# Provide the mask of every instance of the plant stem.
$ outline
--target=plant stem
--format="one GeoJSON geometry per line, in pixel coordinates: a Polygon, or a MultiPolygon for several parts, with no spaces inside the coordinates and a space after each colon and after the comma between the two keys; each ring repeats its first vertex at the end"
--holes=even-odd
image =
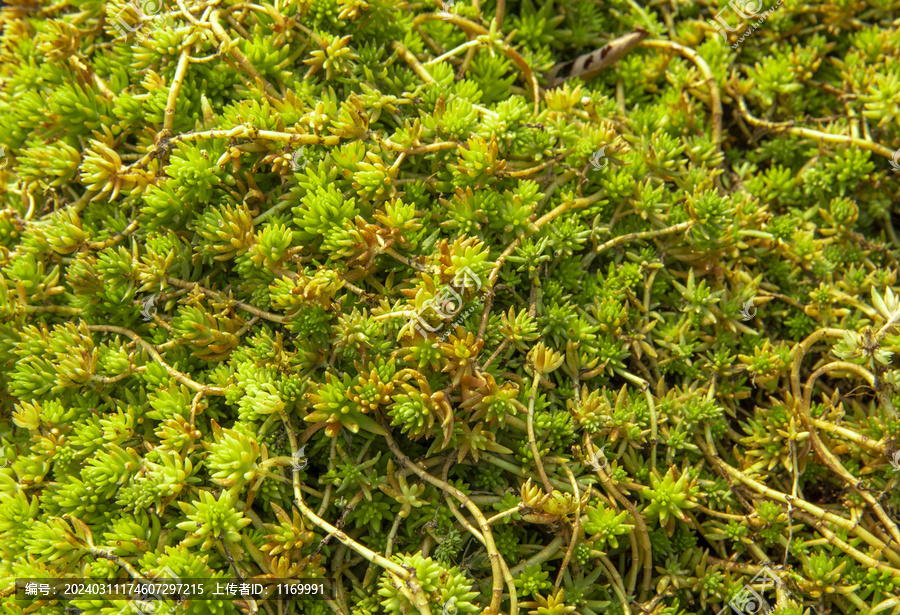
{"type": "Polygon", "coordinates": [[[527,428],[528,443],[532,453],[536,467],[540,476],[547,494],[552,493],[553,489],[546,474],[536,442],[533,423],[534,406],[537,388],[540,382],[540,375],[535,368],[535,375],[529,399],[526,428],[527,428]]]}
{"type": "Polygon", "coordinates": [[[616,246],[631,240],[646,239],[677,233],[681,231],[689,229],[697,223],[692,220],[664,228],[652,231],[637,232],[619,236],[614,238],[595,248],[597,254],[601,253],[608,249],[616,246]]]}
{"type": "Polygon", "coordinates": [[[851,136],[837,135],[794,126],[794,122],[788,122],[774,123],[754,117],[750,114],[743,96],[736,92],[734,94],[737,100],[740,112],[744,119],[753,126],[768,129],[774,132],[784,132],[798,136],[808,138],[820,142],[836,143],[854,146],[871,151],[891,160],[894,152],[881,144],[861,138],[855,138],[851,136]]]}
{"type": "Polygon", "coordinates": [[[222,44],[224,49],[232,56],[241,70],[248,75],[255,81],[261,84],[268,95],[280,102],[282,101],[280,94],[269,84],[242,53],[234,42],[230,38],[219,22],[218,18],[219,10],[213,10],[210,16],[209,21],[213,32],[222,44]]]}
{"type": "Polygon", "coordinates": [[[224,296],[220,293],[204,287],[196,282],[190,282],[181,280],[171,276],[167,276],[166,281],[172,285],[187,289],[196,289],[200,291],[205,295],[223,302],[228,302],[233,304],[237,307],[254,315],[267,320],[281,324],[286,324],[289,320],[285,317],[265,311],[243,302],[224,296]]]}
{"type": "Polygon", "coordinates": [[[645,40],[641,42],[641,46],[668,50],[679,54],[691,60],[702,74],[710,94],[710,104],[712,111],[712,138],[719,153],[722,151],[722,121],[723,117],[721,95],[716,84],[715,78],[707,63],[697,51],[673,41],[653,40],[645,40]]]}
{"type": "Polygon", "coordinates": [[[88,242],[84,245],[90,250],[101,250],[114,245],[118,243],[135,231],[139,226],[139,220],[135,219],[120,233],[103,241],[93,242],[88,242]]]}
{"type": "Polygon", "coordinates": [[[388,427],[384,426],[386,432],[384,436],[391,451],[401,463],[425,480],[446,492],[455,496],[471,513],[478,523],[484,538],[484,544],[490,558],[493,577],[493,584],[490,611],[491,615],[499,615],[503,592],[502,584],[505,578],[510,596],[511,606],[511,615],[518,615],[518,604],[515,586],[508,570],[502,556],[497,549],[490,527],[481,511],[465,494],[455,487],[425,471],[415,464],[405,455],[391,436],[388,427]]]}
{"type": "MultiPolygon", "coordinates": [[[[332,525],[320,517],[305,504],[302,495],[299,473],[293,472],[294,503],[308,520],[324,531],[330,536],[334,536],[343,544],[357,552],[371,562],[379,565],[399,578],[401,586],[405,585],[412,592],[413,604],[424,615],[431,615],[427,599],[414,573],[362,545],[351,538],[345,533],[332,525]]],[[[287,417],[282,409],[281,413],[290,443],[293,458],[298,457],[298,450],[296,437],[287,417]]]]}
{"type": "Polygon", "coordinates": [[[189,61],[189,54],[187,48],[181,52],[172,83],[170,88],[164,113],[164,121],[162,133],[170,136],[174,125],[176,105],[179,93],[184,82],[189,61]]]}
{"type": "MultiPolygon", "coordinates": [[[[646,599],[646,595],[650,590],[652,575],[652,552],[649,534],[645,520],[634,504],[624,496],[604,470],[595,467],[595,472],[601,482],[611,495],[625,507],[635,522],[635,527],[638,537],[638,543],[641,549],[641,558],[643,570],[642,575],[641,592],[638,600],[642,602],[646,599]]],[[[584,433],[584,445],[586,454],[593,454],[593,446],[589,439],[589,434],[584,433]]]]}
{"type": "Polygon", "coordinates": [[[207,394],[224,396],[226,393],[226,389],[219,387],[215,387],[198,383],[191,379],[181,372],[169,366],[162,358],[153,346],[144,340],[134,332],[124,328],[110,325],[86,325],[88,330],[115,333],[128,337],[143,347],[151,357],[160,363],[166,370],[171,375],[179,382],[197,392],[201,391],[207,394]]]}
{"type": "Polygon", "coordinates": [[[565,539],[559,534],[539,552],[526,561],[519,564],[509,571],[513,577],[520,575],[526,568],[540,564],[554,558],[560,548],[563,544],[565,539]]]}

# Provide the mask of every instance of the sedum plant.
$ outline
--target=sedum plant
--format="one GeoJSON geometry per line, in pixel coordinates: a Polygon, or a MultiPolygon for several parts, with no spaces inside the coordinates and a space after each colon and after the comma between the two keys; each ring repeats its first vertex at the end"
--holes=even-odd
{"type": "MultiPolygon", "coordinates": [[[[761,3],[546,0],[367,1],[14,0],[0,10],[0,615],[115,615],[144,603],[105,599],[64,602],[15,597],[15,578],[156,579],[324,579],[325,599],[292,602],[290,612],[350,615],[686,614],[744,612],[751,591],[776,614],[900,613],[900,417],[898,241],[893,219],[900,192],[900,33],[895,2],[761,3]]],[[[152,603],[154,613],[275,613],[271,603],[238,599],[152,603]]]]}

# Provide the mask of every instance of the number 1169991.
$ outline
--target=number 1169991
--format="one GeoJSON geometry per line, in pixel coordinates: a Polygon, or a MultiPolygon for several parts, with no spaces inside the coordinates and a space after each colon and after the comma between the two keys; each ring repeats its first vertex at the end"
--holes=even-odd
{"type": "Polygon", "coordinates": [[[322,595],[325,591],[325,587],[324,583],[316,583],[303,582],[299,583],[280,583],[276,585],[275,594],[279,596],[292,596],[315,595],[322,595]]]}

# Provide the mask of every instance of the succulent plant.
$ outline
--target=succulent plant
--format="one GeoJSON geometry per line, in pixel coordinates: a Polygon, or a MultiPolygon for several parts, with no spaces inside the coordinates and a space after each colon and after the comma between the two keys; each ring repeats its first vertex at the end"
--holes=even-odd
{"type": "MultiPolygon", "coordinates": [[[[632,0],[333,1],[81,0],[53,4],[11,0],[0,12],[0,615],[69,611],[105,615],[143,608],[109,596],[63,603],[15,595],[14,579],[325,579],[325,600],[294,600],[285,612],[373,615],[692,613],[736,611],[753,591],[777,613],[900,613],[900,417],[898,241],[892,221],[900,195],[900,35],[892,2],[640,2],[632,0]]],[[[150,603],[158,613],[258,613],[272,606],[239,599],[150,603]]]]}

